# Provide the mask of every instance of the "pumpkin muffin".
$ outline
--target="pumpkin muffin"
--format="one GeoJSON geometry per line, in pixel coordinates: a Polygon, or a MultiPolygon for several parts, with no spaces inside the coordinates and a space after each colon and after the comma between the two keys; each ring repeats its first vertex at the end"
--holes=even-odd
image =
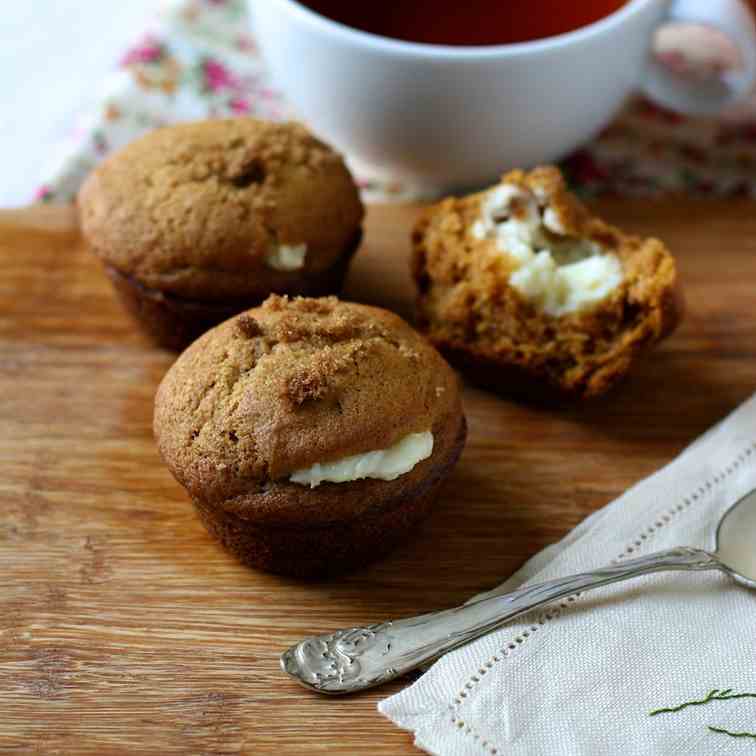
{"type": "Polygon", "coordinates": [[[354,182],[341,157],[297,123],[275,123],[247,118],[186,123],[155,130],[106,159],[86,180],[78,196],[81,229],[88,246],[100,258],[121,299],[155,342],[168,348],[181,349],[214,324],[263,301],[270,293],[317,296],[339,292],[351,258],[360,243],[363,208],[354,182]]]}
{"type": "Polygon", "coordinates": [[[628,235],[591,214],[568,190],[557,168],[543,166],[530,172],[510,171],[495,188],[466,197],[447,199],[427,211],[414,229],[412,268],[418,291],[418,326],[448,358],[474,380],[497,391],[539,401],[579,400],[603,394],[625,376],[637,358],[674,330],[683,312],[676,262],[661,240],[628,235]]]}
{"type": "Polygon", "coordinates": [[[435,349],[399,317],[385,310],[328,298],[287,298],[273,295],[264,304],[226,322],[203,335],[181,355],[162,381],[156,396],[154,430],[161,454],[176,479],[186,488],[208,530],[245,564],[274,572],[311,578],[341,572],[378,558],[406,538],[431,509],[439,487],[457,461],[467,432],[456,375],[435,349]]]}

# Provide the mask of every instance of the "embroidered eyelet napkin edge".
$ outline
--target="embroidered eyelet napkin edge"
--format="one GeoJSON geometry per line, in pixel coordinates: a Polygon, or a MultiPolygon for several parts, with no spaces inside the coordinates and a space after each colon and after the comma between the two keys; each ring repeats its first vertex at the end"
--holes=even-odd
{"type": "MultiPolygon", "coordinates": [[[[430,753],[445,754],[718,754],[754,753],[754,742],[747,734],[756,732],[756,700],[749,697],[714,697],[706,703],[652,716],[652,711],[707,697],[712,691],[756,692],[756,595],[719,573],[662,573],[602,588],[544,608],[443,657],[413,685],[379,704],[379,711],[400,726],[414,733],[416,745],[430,753]]],[[[725,510],[756,486],[756,394],[668,465],[592,515],[558,543],[538,554],[492,594],[680,545],[713,548],[713,529],[725,510]]]]}

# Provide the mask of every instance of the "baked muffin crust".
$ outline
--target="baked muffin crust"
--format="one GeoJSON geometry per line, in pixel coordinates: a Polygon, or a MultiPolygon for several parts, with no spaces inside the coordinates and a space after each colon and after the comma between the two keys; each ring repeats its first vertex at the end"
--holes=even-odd
{"type": "MultiPolygon", "coordinates": [[[[637,356],[672,331],[682,314],[682,303],[675,260],[661,241],[628,235],[591,214],[568,190],[557,168],[543,166],[528,173],[516,170],[504,176],[498,188],[459,199],[451,198],[430,209],[419,222],[413,234],[413,274],[419,290],[417,306],[419,326],[442,352],[475,380],[504,393],[513,393],[536,399],[586,398],[604,393],[625,375],[637,356]],[[502,187],[532,199],[539,215],[539,243],[557,255],[576,258],[608,256],[619,262],[620,277],[595,301],[584,303],[574,309],[563,307],[550,314],[537,299],[531,300],[513,284],[518,267],[515,241],[498,238],[485,227],[485,212],[491,193],[502,187]]],[[[506,212],[513,217],[529,212],[515,200],[506,212]]],[[[508,216],[493,222],[508,222],[508,216]]]]}
{"type": "Polygon", "coordinates": [[[293,266],[304,277],[328,270],[353,244],[364,214],[358,191],[341,157],[297,123],[272,123],[248,118],[180,124],[151,132],[104,161],[87,179],[79,194],[80,219],[87,242],[104,263],[148,288],[176,296],[208,302],[244,297],[259,290],[261,279],[265,280],[269,291],[285,289],[293,266]],[[305,244],[303,267],[295,267],[305,244]]]}
{"type": "Polygon", "coordinates": [[[355,514],[371,504],[368,492],[400,491],[410,478],[430,469],[456,442],[463,424],[457,377],[436,351],[398,316],[378,308],[340,302],[335,298],[311,299],[271,296],[263,305],[226,322],[204,335],[184,352],[162,382],[156,398],[155,431],[160,450],[171,471],[194,498],[259,521],[278,522],[301,518],[303,507],[316,521],[355,514]],[[407,435],[431,430],[437,437],[432,456],[395,481],[368,480],[322,485],[316,491],[289,481],[289,475],[302,468],[392,446],[407,435]],[[357,503],[343,500],[347,491],[360,491],[357,503]],[[307,508],[307,501],[326,502],[317,508],[307,508]]]}

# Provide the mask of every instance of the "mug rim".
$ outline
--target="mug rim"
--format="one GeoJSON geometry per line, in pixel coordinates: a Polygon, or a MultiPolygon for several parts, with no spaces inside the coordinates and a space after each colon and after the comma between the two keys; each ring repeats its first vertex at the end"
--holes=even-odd
{"type": "Polygon", "coordinates": [[[424,57],[446,57],[452,59],[483,59],[543,51],[579,42],[615,27],[653,0],[630,0],[613,12],[589,24],[561,34],[522,42],[492,45],[464,46],[435,44],[400,40],[357,29],[322,15],[296,0],[261,0],[265,2],[278,2],[305,22],[321,30],[335,35],[347,42],[366,44],[378,52],[424,57]]]}

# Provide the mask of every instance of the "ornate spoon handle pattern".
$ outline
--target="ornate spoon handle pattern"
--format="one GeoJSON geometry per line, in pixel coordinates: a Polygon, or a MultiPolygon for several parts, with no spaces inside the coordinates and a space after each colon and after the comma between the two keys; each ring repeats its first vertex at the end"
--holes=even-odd
{"type": "Polygon", "coordinates": [[[329,634],[307,638],[286,651],[281,658],[282,669],[307,687],[322,693],[333,694],[351,693],[375,686],[411,671],[424,663],[495,629],[519,615],[567,596],[654,572],[674,570],[729,570],[715,555],[699,549],[676,548],[589,572],[557,579],[519,589],[510,593],[486,598],[459,607],[400,620],[342,630],[329,634]]]}

